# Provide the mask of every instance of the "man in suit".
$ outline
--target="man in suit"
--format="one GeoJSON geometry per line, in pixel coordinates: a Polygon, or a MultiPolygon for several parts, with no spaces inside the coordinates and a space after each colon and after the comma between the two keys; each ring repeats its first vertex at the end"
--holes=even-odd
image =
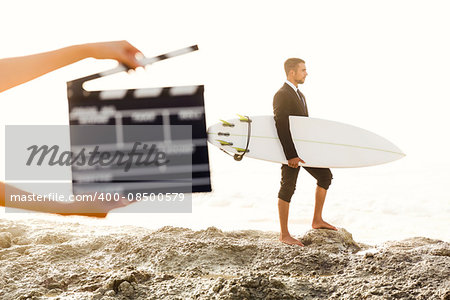
{"type": "MultiPolygon", "coordinates": [[[[305,98],[298,88],[298,84],[303,84],[307,75],[305,64],[304,60],[297,58],[289,58],[284,64],[287,80],[274,96],[273,105],[275,123],[278,135],[284,151],[288,164],[283,164],[281,168],[282,172],[280,190],[278,194],[278,206],[281,232],[279,238],[281,242],[294,245],[304,246],[301,242],[290,235],[287,224],[288,220],[290,200],[295,190],[298,175],[300,168],[298,163],[306,163],[299,156],[293,142],[289,126],[289,116],[308,116],[308,111],[305,98]]],[[[333,177],[329,168],[319,168],[305,167],[303,168],[317,180],[317,185],[315,197],[315,204],[312,228],[317,229],[322,228],[326,229],[337,230],[335,227],[329,224],[322,219],[322,211],[327,191],[333,177]]],[[[302,149],[298,149],[300,153],[302,149]]]]}

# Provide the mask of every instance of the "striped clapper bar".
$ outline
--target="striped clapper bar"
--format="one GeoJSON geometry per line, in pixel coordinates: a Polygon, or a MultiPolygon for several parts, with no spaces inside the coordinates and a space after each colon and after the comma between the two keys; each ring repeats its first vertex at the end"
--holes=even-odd
{"type": "MultiPolygon", "coordinates": [[[[207,192],[211,191],[210,176],[204,104],[204,85],[119,90],[87,91],[82,88],[84,82],[126,70],[123,66],[111,70],[81,78],[67,83],[68,90],[71,148],[73,155],[82,154],[87,162],[72,165],[73,194],[81,194],[98,192],[111,193],[120,193],[131,198],[135,195],[146,193],[150,195],[165,193],[178,193],[207,192]]],[[[197,50],[197,45],[151,58],[141,60],[145,65],[197,50]]]]}

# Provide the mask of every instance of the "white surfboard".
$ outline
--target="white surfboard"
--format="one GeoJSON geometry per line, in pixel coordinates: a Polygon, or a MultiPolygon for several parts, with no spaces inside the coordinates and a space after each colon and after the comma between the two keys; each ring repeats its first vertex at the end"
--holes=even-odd
{"type": "MultiPolygon", "coordinates": [[[[396,146],[386,139],[372,132],[348,124],[322,119],[297,116],[290,116],[290,130],[299,157],[305,161],[299,166],[337,168],[347,168],[371,166],[390,162],[401,158],[406,155],[396,146]]],[[[223,121],[208,128],[208,141],[214,145],[228,152],[236,154],[243,154],[248,141],[248,148],[244,156],[262,160],[288,164],[277,133],[273,116],[266,116],[250,116],[251,134],[248,140],[248,124],[245,117],[223,121]]]]}

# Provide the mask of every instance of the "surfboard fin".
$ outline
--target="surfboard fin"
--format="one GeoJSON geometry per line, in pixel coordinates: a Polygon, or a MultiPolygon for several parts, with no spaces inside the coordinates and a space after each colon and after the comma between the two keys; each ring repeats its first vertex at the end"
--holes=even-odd
{"type": "Polygon", "coordinates": [[[232,147],[238,152],[247,152],[245,153],[249,152],[248,148],[247,150],[242,148],[236,147],[232,147]]]}
{"type": "Polygon", "coordinates": [[[222,146],[232,146],[233,144],[233,143],[217,139],[215,140],[218,141],[219,141],[222,146]]]}
{"type": "Polygon", "coordinates": [[[249,117],[244,116],[237,114],[239,117],[239,121],[244,122],[251,122],[251,119],[250,121],[249,117]]]}
{"type": "Polygon", "coordinates": [[[221,121],[223,126],[230,127],[234,127],[235,125],[231,123],[221,119],[219,120],[221,121]]]}

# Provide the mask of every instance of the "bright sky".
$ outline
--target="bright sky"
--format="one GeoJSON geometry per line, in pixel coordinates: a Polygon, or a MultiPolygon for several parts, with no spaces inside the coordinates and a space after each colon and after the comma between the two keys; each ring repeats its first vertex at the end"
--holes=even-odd
{"type": "MultiPolygon", "coordinates": [[[[284,80],[283,61],[289,57],[299,57],[305,60],[309,75],[301,88],[307,99],[310,116],[343,122],[367,129],[388,138],[408,155],[405,159],[410,164],[425,164],[431,161],[449,163],[450,142],[448,136],[450,103],[449,75],[450,65],[450,42],[448,38],[450,4],[446,1],[293,1],[219,1],[77,1],[70,4],[64,1],[2,1],[0,23],[3,44],[0,48],[0,57],[19,56],[86,42],[126,39],[143,51],[146,56],[152,56],[195,44],[199,45],[200,51],[160,63],[133,75],[122,74],[91,87],[95,88],[142,87],[204,84],[208,126],[221,119],[234,118],[236,113],[251,115],[272,114],[272,97],[284,80]]],[[[88,59],[1,94],[0,99],[0,120],[2,127],[6,124],[69,124],[65,81],[114,67],[116,62],[88,59]]]]}

